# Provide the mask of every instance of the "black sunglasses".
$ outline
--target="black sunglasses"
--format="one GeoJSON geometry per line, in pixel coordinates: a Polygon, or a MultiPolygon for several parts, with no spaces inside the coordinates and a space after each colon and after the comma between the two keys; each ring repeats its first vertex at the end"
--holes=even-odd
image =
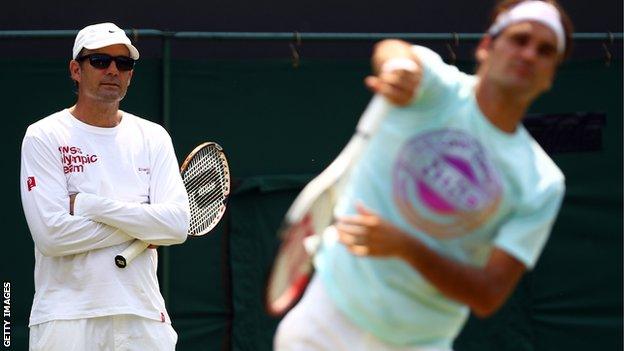
{"type": "Polygon", "coordinates": [[[107,54],[99,53],[94,53],[92,54],[88,54],[77,58],[76,61],[81,62],[88,59],[91,66],[98,69],[107,69],[110,65],[112,61],[115,61],[116,66],[119,71],[129,71],[133,69],[136,60],[126,56],[112,56],[107,54]]]}

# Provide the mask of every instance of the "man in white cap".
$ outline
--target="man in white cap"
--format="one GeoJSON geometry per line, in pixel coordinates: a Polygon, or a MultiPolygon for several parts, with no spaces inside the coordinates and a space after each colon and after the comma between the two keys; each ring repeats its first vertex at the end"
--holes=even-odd
{"type": "Polygon", "coordinates": [[[84,27],[76,37],[69,69],[78,91],[76,104],[44,118],[29,126],[23,139],[20,183],[23,208],[35,246],[35,294],[30,317],[30,350],[174,350],[177,339],[160,293],[156,274],[157,256],[155,245],[170,245],[185,242],[190,214],[187,195],[179,173],[171,138],[161,126],[120,110],[119,103],[124,98],[132,77],[134,64],[140,55],[123,30],[110,22],[84,27]],[[151,248],[140,254],[124,270],[115,266],[113,258],[136,239],[152,244],[151,248]]]}
{"type": "Polygon", "coordinates": [[[275,341],[275,350],[449,350],[471,312],[480,317],[490,316],[504,303],[526,270],[534,267],[547,239],[560,207],[565,189],[563,174],[523,127],[521,121],[533,101],[552,86],[556,69],[570,50],[571,25],[567,16],[554,1],[513,0],[500,3],[495,10],[493,23],[475,51],[479,66],[475,75],[468,75],[447,64],[432,50],[397,40],[382,41],[376,46],[372,59],[375,75],[366,79],[367,87],[395,104],[355,167],[336,209],[338,241],[325,238],[321,251],[315,258],[316,274],[302,300],[281,322],[275,341]]]}

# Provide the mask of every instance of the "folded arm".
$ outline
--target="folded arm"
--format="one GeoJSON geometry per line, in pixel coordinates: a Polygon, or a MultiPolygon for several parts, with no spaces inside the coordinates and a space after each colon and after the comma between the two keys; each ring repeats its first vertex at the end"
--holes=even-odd
{"type": "Polygon", "coordinates": [[[166,134],[163,129],[163,140],[155,140],[156,149],[152,151],[151,170],[149,188],[149,203],[135,203],[116,200],[93,194],[81,193],[76,195],[73,211],[75,215],[86,217],[94,221],[120,229],[137,239],[156,245],[170,245],[182,243],[186,240],[190,219],[190,212],[187,193],[180,175],[171,139],[166,134]]]}
{"type": "Polygon", "coordinates": [[[157,204],[142,204],[119,201],[87,193],[78,193],[76,197],[74,215],[85,217],[97,222],[120,229],[138,239],[156,245],[170,245],[184,242],[187,236],[188,224],[188,215],[183,203],[174,201],[157,204]]]}
{"type": "Polygon", "coordinates": [[[43,141],[27,133],[22,144],[21,168],[20,173],[20,186],[22,203],[26,219],[36,248],[45,256],[57,257],[82,253],[123,243],[133,238],[117,228],[101,223],[96,222],[84,217],[69,215],[69,197],[66,180],[64,176],[59,154],[43,141]]]}

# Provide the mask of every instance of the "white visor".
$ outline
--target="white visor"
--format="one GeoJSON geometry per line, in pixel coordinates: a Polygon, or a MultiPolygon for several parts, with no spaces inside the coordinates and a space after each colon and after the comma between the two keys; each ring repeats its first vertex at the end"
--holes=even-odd
{"type": "Polygon", "coordinates": [[[546,26],[552,30],[556,36],[557,40],[557,49],[559,53],[563,53],[565,49],[565,32],[561,20],[560,14],[556,7],[549,3],[537,0],[528,0],[520,3],[508,10],[499,14],[493,24],[488,31],[488,35],[495,36],[499,34],[510,25],[525,21],[536,21],[546,26]]]}

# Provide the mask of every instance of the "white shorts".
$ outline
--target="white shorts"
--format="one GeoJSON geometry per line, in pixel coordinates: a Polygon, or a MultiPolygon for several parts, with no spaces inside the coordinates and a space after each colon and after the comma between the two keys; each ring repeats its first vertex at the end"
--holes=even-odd
{"type": "Polygon", "coordinates": [[[133,315],[114,315],[102,317],[70,320],[55,320],[35,325],[30,327],[29,346],[29,351],[92,351],[131,351],[138,350],[174,351],[177,340],[177,334],[169,324],[133,315]]]}
{"type": "Polygon", "coordinates": [[[279,351],[349,351],[353,350],[364,351],[451,351],[449,350],[415,347],[401,347],[388,344],[382,341],[370,333],[362,330],[345,317],[334,305],[327,294],[321,280],[315,276],[310,283],[302,299],[284,318],[280,323],[274,339],[274,350],[279,351]]]}

